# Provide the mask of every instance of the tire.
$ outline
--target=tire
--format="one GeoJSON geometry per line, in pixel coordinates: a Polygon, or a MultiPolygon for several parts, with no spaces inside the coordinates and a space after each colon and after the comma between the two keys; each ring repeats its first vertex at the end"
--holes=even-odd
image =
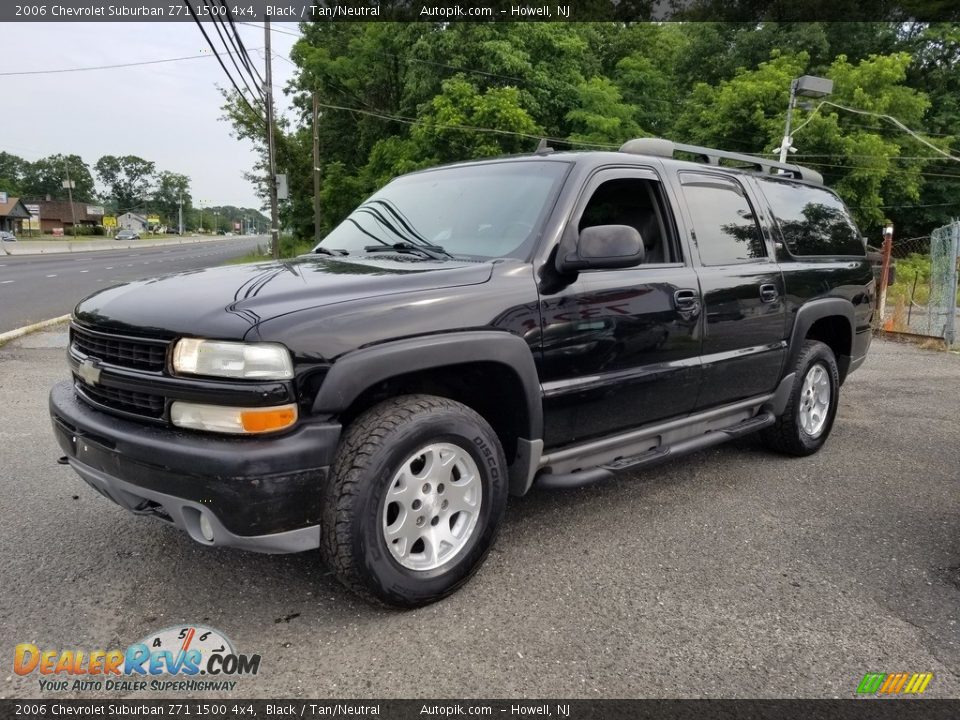
{"type": "Polygon", "coordinates": [[[429,395],[405,395],[382,402],[359,416],[345,431],[323,499],[321,553],[342,583],[366,599],[407,609],[432,603],[454,592],[479,568],[491,547],[504,514],[508,491],[507,461],[495,432],[481,416],[460,402],[429,395]]]}
{"type": "Polygon", "coordinates": [[[834,354],[828,346],[819,341],[805,340],[793,367],[790,371],[796,375],[786,408],[777,418],[775,424],[761,431],[761,437],[767,447],[782,453],[797,456],[808,456],[818,451],[824,444],[831,431],[837,410],[839,398],[839,375],[834,354]],[[824,390],[829,392],[825,412],[816,412],[817,406],[822,404],[824,390]],[[814,380],[813,385],[805,384],[810,380],[814,380]]]}

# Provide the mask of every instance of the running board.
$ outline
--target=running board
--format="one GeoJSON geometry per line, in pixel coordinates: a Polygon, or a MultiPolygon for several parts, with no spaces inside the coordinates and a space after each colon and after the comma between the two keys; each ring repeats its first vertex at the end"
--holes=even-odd
{"type": "Polygon", "coordinates": [[[772,411],[766,410],[756,416],[742,421],[727,428],[712,430],[697,436],[666,446],[657,447],[635,456],[623,458],[592,468],[562,474],[544,473],[538,475],[534,483],[536,487],[548,489],[566,489],[590,485],[613,478],[616,473],[627,469],[648,468],[675,457],[699,451],[757,431],[774,424],[776,419],[772,411]]]}

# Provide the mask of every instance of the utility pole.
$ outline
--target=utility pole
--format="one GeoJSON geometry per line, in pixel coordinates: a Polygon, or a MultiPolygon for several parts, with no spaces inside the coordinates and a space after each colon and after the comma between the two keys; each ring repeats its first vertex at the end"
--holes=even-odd
{"type": "Polygon", "coordinates": [[[275,154],[274,120],[272,82],[272,66],[270,18],[267,14],[264,18],[265,44],[265,67],[264,90],[266,105],[266,122],[270,202],[271,218],[271,241],[272,257],[279,260],[279,241],[277,185],[275,154]]]}
{"type": "Polygon", "coordinates": [[[884,230],[884,242],[882,248],[882,261],[877,300],[878,307],[879,325],[881,329],[884,327],[884,319],[889,273],[892,253],[893,231],[893,222],[886,220],[884,230]]]}
{"type": "Polygon", "coordinates": [[[315,90],[313,96],[313,173],[314,195],[314,208],[315,242],[319,244],[321,237],[321,228],[320,224],[321,218],[320,191],[321,175],[319,145],[319,110],[318,97],[315,90]]]}
{"type": "Polygon", "coordinates": [[[179,235],[182,236],[184,231],[183,224],[183,213],[182,208],[183,202],[182,197],[182,193],[180,193],[178,203],[178,225],[179,235]]]}
{"type": "Polygon", "coordinates": [[[72,196],[73,183],[70,178],[69,173],[69,167],[66,158],[64,161],[64,167],[66,180],[62,185],[68,189],[68,197],[71,209],[73,236],[77,237],[77,231],[76,214],[72,196]]]}
{"type": "Polygon", "coordinates": [[[823,97],[832,93],[833,81],[829,79],[815,76],[804,75],[791,81],[789,102],[786,117],[784,135],[779,148],[774,150],[779,153],[779,162],[786,163],[789,152],[793,151],[791,130],[792,126],[792,115],[797,103],[797,96],[816,98],[823,97]]]}
{"type": "Polygon", "coordinates": [[[791,130],[792,114],[796,104],[796,93],[799,80],[795,79],[791,81],[789,102],[786,117],[786,121],[784,135],[779,150],[779,162],[785,163],[787,159],[789,150],[792,144],[791,130]]]}

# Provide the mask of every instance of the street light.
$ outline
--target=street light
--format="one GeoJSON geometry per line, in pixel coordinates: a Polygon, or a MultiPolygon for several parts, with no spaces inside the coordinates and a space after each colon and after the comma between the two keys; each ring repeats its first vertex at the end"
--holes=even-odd
{"type": "Polygon", "coordinates": [[[791,126],[792,118],[792,113],[796,105],[796,97],[800,96],[817,98],[832,94],[833,81],[827,78],[805,75],[792,81],[786,119],[784,135],[780,147],[774,150],[779,152],[779,161],[782,163],[786,161],[788,152],[796,152],[792,146],[791,126]]]}

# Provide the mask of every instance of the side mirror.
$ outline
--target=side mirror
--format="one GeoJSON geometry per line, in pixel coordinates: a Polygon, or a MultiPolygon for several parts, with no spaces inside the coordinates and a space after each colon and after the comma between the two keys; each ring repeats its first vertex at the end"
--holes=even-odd
{"type": "Polygon", "coordinates": [[[632,267],[641,263],[644,258],[644,245],[641,235],[635,228],[625,225],[600,225],[584,228],[579,234],[575,250],[559,260],[559,271],[566,272],[593,269],[611,269],[632,267]]]}

